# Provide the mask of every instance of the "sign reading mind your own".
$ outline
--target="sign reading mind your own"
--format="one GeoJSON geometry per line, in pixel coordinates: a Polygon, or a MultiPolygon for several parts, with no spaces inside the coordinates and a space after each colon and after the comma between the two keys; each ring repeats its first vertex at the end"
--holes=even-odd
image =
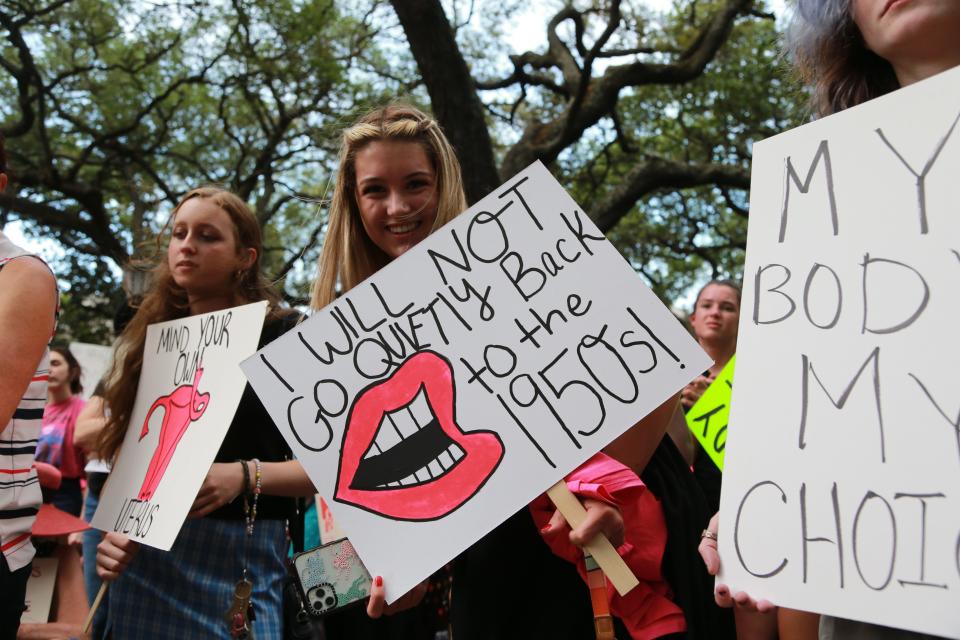
{"type": "Polygon", "coordinates": [[[388,599],[394,600],[529,502],[663,402],[710,364],[706,355],[543,166],[537,162],[372,277],[242,364],[244,372],[370,571],[384,576],[388,599]]]}
{"type": "Polygon", "coordinates": [[[720,544],[725,583],[785,606],[960,639],[960,379],[958,375],[960,296],[960,74],[960,68],[754,145],[750,217],[744,292],[722,496],[720,544]]]}

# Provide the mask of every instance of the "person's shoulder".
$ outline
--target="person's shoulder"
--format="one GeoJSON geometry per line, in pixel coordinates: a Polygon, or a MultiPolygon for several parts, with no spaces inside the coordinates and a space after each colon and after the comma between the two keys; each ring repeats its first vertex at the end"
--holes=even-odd
{"type": "Polygon", "coordinates": [[[48,265],[39,257],[31,255],[24,255],[4,262],[0,271],[0,278],[4,278],[11,285],[16,281],[22,281],[38,287],[47,285],[52,288],[56,286],[56,280],[48,265]]]}

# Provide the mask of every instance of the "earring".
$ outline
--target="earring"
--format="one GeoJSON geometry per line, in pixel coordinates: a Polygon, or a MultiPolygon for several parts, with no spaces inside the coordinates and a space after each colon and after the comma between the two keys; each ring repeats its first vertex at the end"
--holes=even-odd
{"type": "Polygon", "coordinates": [[[236,275],[235,279],[238,281],[242,280],[244,274],[244,270],[242,269],[238,269],[236,273],[236,275]]]}

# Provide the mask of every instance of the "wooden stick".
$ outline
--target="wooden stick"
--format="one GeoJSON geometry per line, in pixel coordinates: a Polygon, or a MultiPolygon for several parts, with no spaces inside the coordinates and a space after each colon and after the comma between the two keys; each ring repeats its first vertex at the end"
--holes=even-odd
{"type": "MultiPolygon", "coordinates": [[[[621,596],[625,595],[633,588],[639,584],[638,580],[610,542],[603,534],[599,534],[590,541],[583,548],[592,556],[621,596]]],[[[574,494],[570,490],[562,479],[548,490],[547,494],[570,526],[575,529],[586,517],[586,510],[574,494]]]]}
{"type": "Polygon", "coordinates": [[[109,583],[107,582],[103,582],[92,605],[82,628],[82,635],[86,636],[89,632],[93,621],[94,616],[101,603],[102,600],[107,590],[109,583]]]}

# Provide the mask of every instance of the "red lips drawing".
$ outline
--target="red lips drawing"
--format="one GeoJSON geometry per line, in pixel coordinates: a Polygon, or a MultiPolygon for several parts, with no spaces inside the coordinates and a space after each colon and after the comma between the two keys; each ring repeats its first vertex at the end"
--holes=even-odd
{"type": "Polygon", "coordinates": [[[463,432],[455,421],[455,395],[453,373],[450,362],[433,351],[421,351],[409,358],[388,378],[368,386],[356,396],[345,429],[337,478],[335,500],[397,520],[423,521],[441,518],[458,508],[473,496],[489,478],[503,457],[504,449],[499,436],[491,431],[463,432]]]}

